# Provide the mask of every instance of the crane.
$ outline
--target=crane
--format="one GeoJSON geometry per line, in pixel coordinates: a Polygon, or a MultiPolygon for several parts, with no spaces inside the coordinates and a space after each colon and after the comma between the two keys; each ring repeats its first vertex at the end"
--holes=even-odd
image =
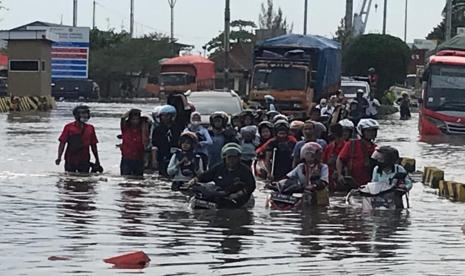
{"type": "Polygon", "coordinates": [[[372,2],[372,0],[363,0],[363,1],[360,12],[358,14],[356,13],[354,14],[353,25],[353,29],[352,33],[354,37],[361,35],[365,33],[367,23],[371,8],[372,2]]]}

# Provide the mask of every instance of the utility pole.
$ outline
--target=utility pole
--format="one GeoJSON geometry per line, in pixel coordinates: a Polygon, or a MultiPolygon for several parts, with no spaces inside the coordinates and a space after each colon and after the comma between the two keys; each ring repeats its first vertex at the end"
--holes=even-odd
{"type": "Polygon", "coordinates": [[[307,23],[308,17],[308,0],[305,0],[304,13],[304,23],[303,34],[306,35],[307,35],[307,27],[308,21],[307,23]]]}
{"type": "Polygon", "coordinates": [[[225,19],[224,26],[224,87],[225,89],[229,89],[229,73],[230,67],[229,69],[230,41],[230,0],[225,0],[225,14],[224,21],[225,19]]]}
{"type": "Polygon", "coordinates": [[[73,27],[76,27],[77,25],[77,14],[78,0],[73,0],[73,27]]]}
{"type": "Polygon", "coordinates": [[[447,0],[446,9],[446,31],[445,35],[446,41],[451,39],[452,33],[452,0],[447,0]]]}
{"type": "Polygon", "coordinates": [[[133,38],[134,36],[134,0],[130,0],[130,37],[133,38]]]}
{"type": "Polygon", "coordinates": [[[346,13],[344,21],[345,29],[346,33],[350,33],[352,32],[353,16],[353,0],[346,0],[346,13]]]}
{"type": "Polygon", "coordinates": [[[404,42],[407,43],[407,35],[408,19],[408,0],[405,0],[405,14],[404,35],[404,42]]]}
{"type": "Polygon", "coordinates": [[[92,26],[94,30],[96,27],[96,1],[94,0],[93,3],[93,22],[92,26]]]}
{"type": "Polygon", "coordinates": [[[387,16],[387,0],[384,0],[384,4],[383,19],[383,30],[382,34],[385,35],[386,33],[387,16]]]}
{"type": "Polygon", "coordinates": [[[174,10],[175,6],[177,2],[177,0],[168,0],[169,6],[170,6],[171,14],[171,19],[170,32],[171,30],[170,38],[170,42],[173,43],[174,43],[174,10]]]}

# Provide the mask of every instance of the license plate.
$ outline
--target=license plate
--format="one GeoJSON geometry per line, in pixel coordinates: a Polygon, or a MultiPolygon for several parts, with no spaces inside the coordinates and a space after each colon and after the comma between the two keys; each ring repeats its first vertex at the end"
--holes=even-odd
{"type": "Polygon", "coordinates": [[[298,198],[291,195],[286,195],[277,193],[273,193],[272,195],[271,193],[271,200],[273,200],[275,202],[290,204],[295,204],[297,203],[299,199],[298,198]]]}
{"type": "Polygon", "coordinates": [[[195,209],[213,209],[217,208],[216,203],[211,202],[195,198],[192,201],[192,207],[195,209]]]}

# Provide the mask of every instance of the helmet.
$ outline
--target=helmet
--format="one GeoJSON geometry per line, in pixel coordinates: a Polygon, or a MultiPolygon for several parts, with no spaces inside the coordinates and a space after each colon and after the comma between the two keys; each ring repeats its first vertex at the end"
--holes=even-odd
{"type": "Polygon", "coordinates": [[[175,107],[171,105],[163,105],[160,109],[159,111],[159,115],[161,115],[163,114],[176,116],[177,112],[175,107]]]}
{"type": "Polygon", "coordinates": [[[342,126],[343,129],[347,129],[354,130],[355,127],[353,122],[348,119],[344,119],[338,122],[338,124],[342,126]]]}
{"type": "Polygon", "coordinates": [[[304,122],[297,120],[296,121],[292,121],[290,124],[290,129],[297,129],[301,130],[303,128],[304,124],[304,122]]]}
{"type": "Polygon", "coordinates": [[[247,110],[242,111],[240,114],[241,117],[250,116],[253,118],[255,117],[255,113],[254,111],[250,109],[245,109],[247,110]]]}
{"type": "Polygon", "coordinates": [[[275,132],[284,131],[289,131],[290,127],[288,122],[285,120],[279,120],[274,123],[274,128],[275,132]]]}
{"type": "Polygon", "coordinates": [[[274,127],[272,123],[268,121],[264,121],[258,124],[258,126],[259,131],[263,128],[270,128],[268,129],[273,130],[274,127]]]}
{"type": "Polygon", "coordinates": [[[221,154],[222,158],[225,158],[229,156],[239,156],[242,154],[242,150],[240,145],[236,143],[229,143],[225,145],[224,145],[221,151],[221,154]]]}
{"type": "Polygon", "coordinates": [[[237,114],[233,114],[231,117],[231,122],[235,120],[239,120],[241,119],[241,115],[243,114],[240,113],[235,113],[237,114]]]}
{"type": "Polygon", "coordinates": [[[243,136],[249,134],[255,136],[257,132],[257,127],[253,125],[251,126],[246,126],[241,128],[240,131],[241,135],[243,136]]]}
{"type": "Polygon", "coordinates": [[[194,117],[197,116],[201,118],[201,114],[198,112],[195,111],[191,113],[190,118],[191,122],[192,122],[194,117]]]}
{"type": "Polygon", "coordinates": [[[361,119],[358,124],[357,127],[357,131],[359,135],[362,135],[362,131],[365,130],[370,129],[374,129],[378,130],[379,128],[379,124],[376,120],[372,119],[361,119]]]}
{"type": "Polygon", "coordinates": [[[377,162],[389,165],[393,165],[397,163],[399,159],[399,154],[398,150],[390,146],[380,146],[382,147],[378,147],[372,155],[371,158],[377,161],[377,162]]]}
{"type": "Polygon", "coordinates": [[[223,119],[222,120],[222,126],[225,127],[226,127],[229,120],[228,114],[222,111],[216,111],[210,115],[210,123],[213,127],[213,123],[214,119],[219,118],[223,119]]]}
{"type": "Polygon", "coordinates": [[[80,113],[83,112],[87,113],[89,118],[90,118],[90,110],[88,106],[84,105],[79,105],[74,108],[72,112],[74,117],[76,120],[80,120],[80,113]]]}
{"type": "Polygon", "coordinates": [[[273,122],[276,123],[278,121],[283,120],[287,122],[288,122],[288,118],[285,115],[279,114],[275,116],[274,115],[273,122]]]}
{"type": "Polygon", "coordinates": [[[179,145],[181,145],[184,141],[188,140],[192,142],[192,144],[196,144],[198,143],[198,139],[197,135],[193,132],[187,131],[185,131],[180,135],[179,140],[179,145]]]}
{"type": "Polygon", "coordinates": [[[153,111],[152,114],[153,119],[158,122],[159,122],[159,117],[160,111],[162,107],[163,106],[156,106],[153,111]]]}
{"type": "MultiPolygon", "coordinates": [[[[310,154],[312,154],[312,159],[321,158],[321,155],[323,150],[321,146],[317,143],[313,142],[309,142],[305,144],[304,145],[300,151],[300,155],[301,159],[303,159],[310,154]]],[[[312,160],[308,160],[306,161],[310,161],[312,160]]]]}
{"type": "Polygon", "coordinates": [[[280,114],[278,111],[272,110],[270,112],[269,110],[266,114],[266,115],[268,119],[268,120],[272,121],[274,118],[276,116],[280,114]]]}
{"type": "Polygon", "coordinates": [[[327,132],[327,129],[325,125],[320,122],[313,122],[315,131],[316,131],[315,133],[318,139],[319,138],[320,138],[322,134],[327,132]]]}
{"type": "Polygon", "coordinates": [[[140,117],[141,115],[141,110],[139,109],[131,109],[129,112],[129,116],[128,116],[129,118],[136,117],[140,117]]]}

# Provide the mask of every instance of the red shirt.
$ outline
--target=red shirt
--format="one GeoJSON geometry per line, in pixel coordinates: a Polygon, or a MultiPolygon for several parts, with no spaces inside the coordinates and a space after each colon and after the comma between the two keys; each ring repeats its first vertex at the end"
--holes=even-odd
{"type": "Polygon", "coordinates": [[[70,136],[80,134],[82,140],[83,146],[82,150],[77,153],[70,150],[69,145],[66,148],[65,157],[65,161],[72,164],[78,164],[90,161],[90,152],[89,147],[98,143],[94,127],[89,124],[83,124],[83,129],[80,128],[79,123],[75,122],[66,124],[59,138],[60,143],[67,143],[70,136]]]}
{"type": "Polygon", "coordinates": [[[322,163],[327,164],[329,169],[329,177],[330,185],[334,187],[334,175],[333,175],[336,168],[336,161],[339,154],[345,144],[345,140],[338,143],[335,141],[333,141],[326,147],[323,153],[322,159],[322,163]]]}
{"type": "Polygon", "coordinates": [[[122,125],[122,143],[121,147],[122,155],[125,159],[134,160],[143,160],[145,151],[144,147],[142,129],[141,127],[131,127],[126,124],[122,125]]]}
{"type": "Polygon", "coordinates": [[[352,140],[346,142],[339,154],[339,158],[343,161],[348,168],[351,176],[353,177],[357,184],[361,186],[366,184],[371,181],[372,173],[372,169],[370,165],[370,158],[372,154],[376,148],[376,144],[360,140],[352,140]]]}

